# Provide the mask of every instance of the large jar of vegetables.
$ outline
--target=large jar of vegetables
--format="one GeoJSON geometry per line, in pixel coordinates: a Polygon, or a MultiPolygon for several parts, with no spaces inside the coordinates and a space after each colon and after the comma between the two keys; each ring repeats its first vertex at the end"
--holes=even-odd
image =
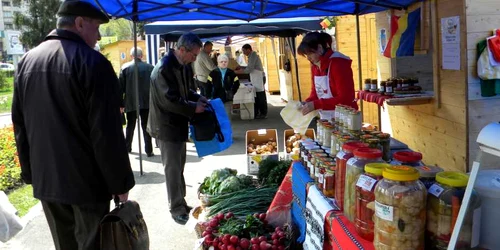
{"type": "MultiPolygon", "coordinates": [[[[436,249],[443,250],[447,249],[455,223],[457,218],[468,181],[468,175],[461,172],[456,172],[447,171],[436,174],[436,183],[429,188],[429,193],[427,203],[427,224],[426,237],[427,249],[436,249]]],[[[473,224],[479,225],[480,221],[480,199],[473,191],[470,202],[455,249],[457,250],[466,249],[470,249],[477,246],[479,242],[479,226],[473,231],[473,224]]]]}
{"type": "Polygon", "coordinates": [[[324,119],[318,119],[316,125],[317,123],[317,129],[316,127],[317,134],[317,138],[316,138],[319,145],[322,145],[322,139],[324,128],[324,123],[328,122],[328,120],[324,119]]]}
{"type": "Polygon", "coordinates": [[[365,148],[369,145],[364,143],[358,142],[348,142],[343,145],[342,150],[337,153],[336,158],[336,166],[337,166],[335,174],[335,199],[341,211],[343,209],[345,184],[346,166],[348,160],[354,157],[353,150],[360,148],[365,148]]]}
{"type": "Polygon", "coordinates": [[[419,179],[419,173],[415,168],[408,166],[392,166],[384,169],[383,174],[384,179],[380,180],[375,189],[375,218],[374,216],[375,232],[374,243],[375,249],[382,250],[424,250],[424,233],[426,218],[426,202],[427,192],[425,187],[419,179]]]}
{"type": "Polygon", "coordinates": [[[344,214],[348,219],[349,221],[354,222],[354,218],[356,213],[355,201],[356,197],[355,193],[356,187],[356,183],[359,177],[364,171],[365,165],[369,163],[383,163],[382,156],[382,151],[378,149],[368,148],[359,148],[353,151],[354,157],[349,159],[346,164],[345,186],[344,195],[344,214]]]}
{"type": "Polygon", "coordinates": [[[374,235],[373,231],[374,227],[373,217],[374,213],[374,203],[375,199],[374,190],[377,183],[383,178],[382,175],[383,170],[391,165],[384,163],[370,163],[365,165],[365,173],[361,174],[356,184],[356,205],[355,228],[359,235],[366,240],[373,241],[374,235]]]}

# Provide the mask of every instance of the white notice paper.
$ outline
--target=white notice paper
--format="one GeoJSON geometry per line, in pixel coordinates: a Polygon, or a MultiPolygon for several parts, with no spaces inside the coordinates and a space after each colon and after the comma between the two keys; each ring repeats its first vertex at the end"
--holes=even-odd
{"type": "Polygon", "coordinates": [[[460,70],[460,33],[460,20],[459,16],[443,18],[441,20],[442,37],[441,35],[442,43],[442,68],[452,70],[460,70]]]}

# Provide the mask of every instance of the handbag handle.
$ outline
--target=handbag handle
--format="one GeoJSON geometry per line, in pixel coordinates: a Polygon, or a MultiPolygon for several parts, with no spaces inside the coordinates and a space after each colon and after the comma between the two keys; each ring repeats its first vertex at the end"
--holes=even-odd
{"type": "Polygon", "coordinates": [[[214,118],[216,130],[216,136],[219,142],[224,142],[225,140],[223,133],[222,133],[220,125],[216,115],[216,113],[214,109],[210,103],[207,103],[207,106],[209,110],[211,110],[212,115],[214,118]]]}

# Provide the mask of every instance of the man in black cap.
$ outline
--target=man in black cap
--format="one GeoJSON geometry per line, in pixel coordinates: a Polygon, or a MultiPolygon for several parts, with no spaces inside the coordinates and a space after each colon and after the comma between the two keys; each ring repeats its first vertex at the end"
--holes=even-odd
{"type": "Polygon", "coordinates": [[[127,201],[129,190],[135,185],[122,130],[120,110],[121,100],[119,84],[110,62],[101,54],[93,49],[96,43],[100,38],[99,25],[108,21],[108,17],[92,4],[80,1],[64,1],[58,12],[57,29],[52,31],[41,44],[27,53],[18,64],[15,80],[12,114],[17,148],[20,160],[23,180],[33,186],[34,197],[40,199],[52,234],[56,249],[99,249],[99,221],[110,211],[110,198],[117,195],[121,201],[127,201]]]}

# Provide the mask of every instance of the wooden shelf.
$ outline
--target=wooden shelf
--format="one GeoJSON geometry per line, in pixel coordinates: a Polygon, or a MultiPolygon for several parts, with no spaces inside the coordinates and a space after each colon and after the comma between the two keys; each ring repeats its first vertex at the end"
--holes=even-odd
{"type": "Polygon", "coordinates": [[[420,95],[412,95],[408,97],[403,97],[387,99],[386,101],[387,105],[394,106],[415,105],[429,104],[434,98],[434,93],[432,92],[426,92],[420,95]]]}

